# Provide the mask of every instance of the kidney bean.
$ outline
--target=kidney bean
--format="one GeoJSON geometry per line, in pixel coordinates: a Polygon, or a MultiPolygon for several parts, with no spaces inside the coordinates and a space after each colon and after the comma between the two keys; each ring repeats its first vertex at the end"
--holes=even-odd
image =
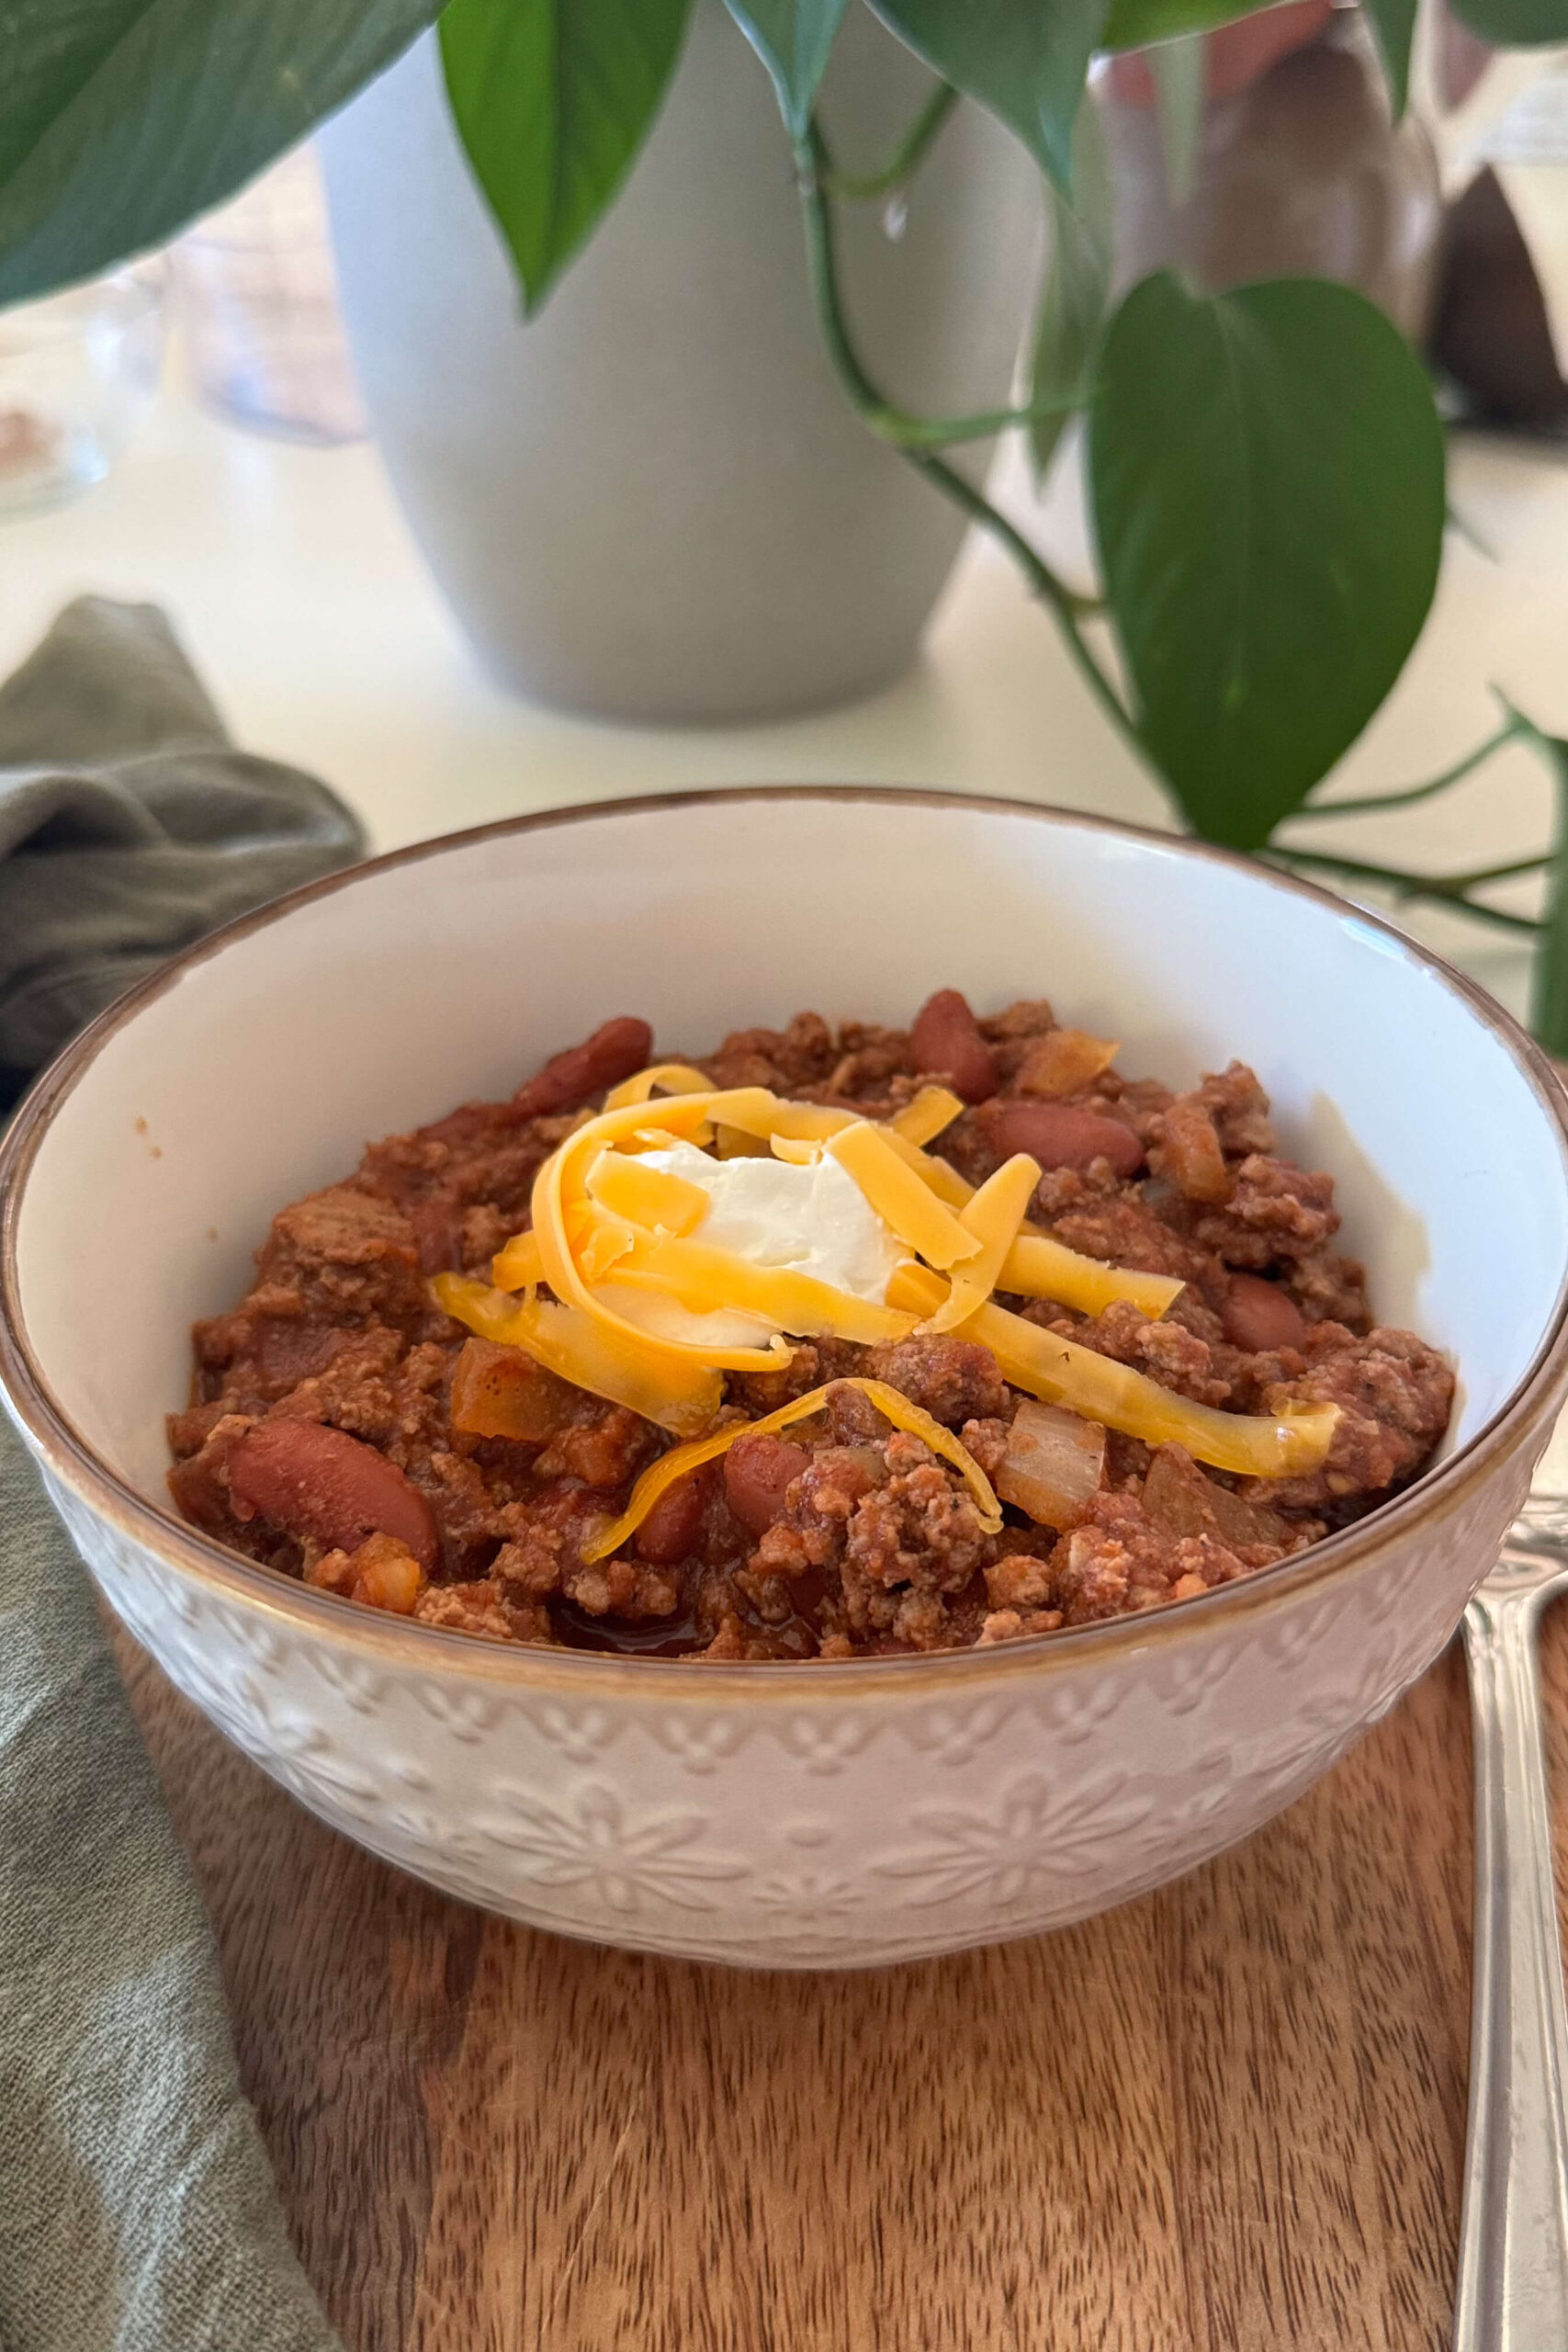
{"type": "Polygon", "coordinates": [[[637,1556],[653,1566],[673,1566],[694,1554],[701,1537],[708,1484],[701,1468],[687,1475],[658,1498],[634,1536],[637,1556]]]}
{"type": "Polygon", "coordinates": [[[955,1093],[967,1102],[976,1103],[995,1093],[998,1081],[995,1058],[964,997],[955,989],[942,989],[931,996],[916,1017],[910,1035],[910,1057],[918,1072],[946,1078],[955,1093]]]}
{"type": "Polygon", "coordinates": [[[761,1538],[783,1512],[787,1487],[807,1468],[810,1457],[806,1450],[769,1434],[741,1438],[733,1442],[723,1458],[726,1496],[733,1514],[753,1536],[761,1538]]]}
{"type": "Polygon", "coordinates": [[[428,1573],[438,1559],[438,1530],[431,1506],[397,1466],[370,1446],[337,1429],[308,1421],[285,1419],[259,1422],[240,1439],[230,1458],[230,1491],[243,1513],[257,1515],[288,1533],[335,1549],[354,1551],[374,1532],[395,1537],[428,1573]]]}
{"type": "Polygon", "coordinates": [[[551,1057],[514,1095],[513,1108],[528,1118],[570,1110],[647,1066],[651,1060],[653,1035],[648,1022],[625,1015],[606,1021],[587,1040],[551,1057]]]}
{"type": "Polygon", "coordinates": [[[990,1102],[979,1114],[983,1134],[994,1151],[1004,1159],[1022,1151],[1034,1158],[1044,1170],[1064,1168],[1085,1170],[1097,1159],[1105,1158],[1118,1177],[1131,1177],[1144,1162],[1145,1148],[1131,1127],[1118,1117],[1056,1102],[1042,1101],[990,1102]]]}
{"type": "Polygon", "coordinates": [[[1221,1315],[1225,1339],[1248,1353],[1302,1348],[1306,1336],[1307,1325],[1295,1301],[1278,1284],[1252,1273],[1234,1272],[1221,1315]]]}

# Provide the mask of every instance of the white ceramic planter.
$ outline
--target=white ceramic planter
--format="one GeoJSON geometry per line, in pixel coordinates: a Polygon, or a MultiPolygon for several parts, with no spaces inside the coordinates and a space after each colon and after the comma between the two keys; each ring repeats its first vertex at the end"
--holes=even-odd
{"type": "MultiPolygon", "coordinates": [[[[852,418],[823,357],[809,301],[790,156],[767,76],[717,0],[698,0],[687,50],[662,113],[615,210],[532,324],[523,324],[512,268],[451,127],[433,39],[420,43],[321,136],[345,317],[362,384],[393,486],[440,586],[491,670],[529,695],[600,714],[666,720],[744,719],[850,697],[884,684],[908,662],[963,536],[955,510],[852,418]]],[[[950,120],[912,186],[902,236],[887,236],[882,206],[845,208],[842,260],[854,328],[890,395],[926,413],[982,412],[1006,403],[1037,254],[1038,204],[1032,171],[1019,146],[973,107],[950,120]]],[[[827,91],[827,117],[843,156],[864,166],[882,162],[931,86],[923,69],[857,4],[847,19],[827,91]]],[[[962,462],[978,476],[989,451],[970,447],[962,462]]]]}
{"type": "Polygon", "coordinates": [[[1517,1510],[1567,1381],[1568,1193],[1561,1095],[1540,1057],[1490,1002],[1384,926],[1244,859],[1052,812],[916,796],[761,792],[570,812],[424,846],[325,882],[230,929],[112,1011],[57,1063],[0,1148],[0,1386],[107,1598],[184,1690],[267,1771],[349,1836],[455,1894],[573,1936],[739,1963],[810,1967],[894,1961],[1055,1928],[1174,1875],[1253,1829],[1307,1787],[1441,1649],[1517,1510]],[[1370,1260],[1376,1305],[1452,1352],[1461,1386],[1445,1460],[1405,1496],[1295,1560],[1162,1612],[978,1651],[825,1665],[733,1666],[497,1646],[351,1607],[230,1555],[171,1513],[162,1416],[186,1396],[189,1320],[233,1300],[274,1208],[354,1167],[363,1141],[511,1086],[547,1052],[615,1012],[645,1011],[666,1051],[813,1002],[827,1013],[897,1020],[942,981],[989,1005],[1042,989],[1095,1030],[1125,1039],[1124,1064],[1179,1081],[1240,1054],[1274,1095],[1285,1148],[1337,1172],[1348,1245],[1370,1260]]]}

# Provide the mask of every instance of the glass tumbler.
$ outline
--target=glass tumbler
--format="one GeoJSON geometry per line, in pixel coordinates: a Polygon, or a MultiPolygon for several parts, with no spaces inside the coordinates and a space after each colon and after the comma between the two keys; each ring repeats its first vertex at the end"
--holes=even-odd
{"type": "Polygon", "coordinates": [[[197,223],[173,249],[179,317],[199,399],[212,413],[253,430],[304,443],[333,446],[364,437],[367,426],[344,334],[317,159],[309,146],[296,150],[234,200],[197,223]]]}
{"type": "Polygon", "coordinates": [[[83,492],[107,474],[157,393],[163,356],[162,271],[155,263],[122,269],[62,293],[0,311],[0,514],[19,514],[44,508],[83,492]]]}

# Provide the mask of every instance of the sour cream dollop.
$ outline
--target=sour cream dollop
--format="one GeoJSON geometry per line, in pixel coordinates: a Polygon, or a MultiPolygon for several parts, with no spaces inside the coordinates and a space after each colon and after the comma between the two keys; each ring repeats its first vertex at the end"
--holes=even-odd
{"type": "MultiPolygon", "coordinates": [[[[762,1266],[796,1272],[865,1300],[883,1305],[893,1272],[909,1253],[868,1203],[856,1182],[827,1153],[807,1165],[761,1156],[717,1159],[690,1144],[679,1141],[638,1155],[641,1164],[684,1179],[705,1192],[711,1204],[691,1237],[762,1266]]],[[[775,1327],[753,1314],[729,1311],[705,1315],[689,1313],[676,1300],[608,1279],[597,1286],[608,1306],[654,1336],[723,1348],[765,1344],[775,1327]]]]}

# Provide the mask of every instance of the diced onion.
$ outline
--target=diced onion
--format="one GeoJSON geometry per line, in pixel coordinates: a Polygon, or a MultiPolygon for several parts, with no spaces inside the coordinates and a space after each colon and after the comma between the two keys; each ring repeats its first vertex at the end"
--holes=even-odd
{"type": "Polygon", "coordinates": [[[599,1321],[576,1308],[531,1296],[520,1301],[462,1275],[446,1272],[434,1278],[430,1288],[443,1310],[479,1336],[502,1345],[518,1347],[573,1385],[626,1408],[680,1436],[689,1436],[713,1423],[722,1397],[720,1373],[694,1359],[663,1363],[619,1347],[599,1321]]]}
{"type": "Polygon", "coordinates": [[[1110,1068],[1121,1047],[1118,1041],[1102,1039],[1074,1028],[1055,1028],[1046,1032],[1030,1050],[1019,1070],[1017,1083],[1021,1092],[1043,1097],[1059,1097],[1080,1091],[1110,1068]]]}
{"type": "Polygon", "coordinates": [[[450,1419],[453,1429],[474,1436],[504,1438],[542,1444],[571,1419],[573,1390],[524,1350],[474,1336],[466,1342],[454,1367],[450,1391],[450,1419]]]}
{"type": "Polygon", "coordinates": [[[1010,1432],[1006,1453],[993,1481],[999,1497],[1043,1524],[1062,1530],[1076,1523],[1101,1481],[1107,1443],[1106,1429],[1063,1408],[1028,1399],[1020,1405],[1010,1432]]]}

